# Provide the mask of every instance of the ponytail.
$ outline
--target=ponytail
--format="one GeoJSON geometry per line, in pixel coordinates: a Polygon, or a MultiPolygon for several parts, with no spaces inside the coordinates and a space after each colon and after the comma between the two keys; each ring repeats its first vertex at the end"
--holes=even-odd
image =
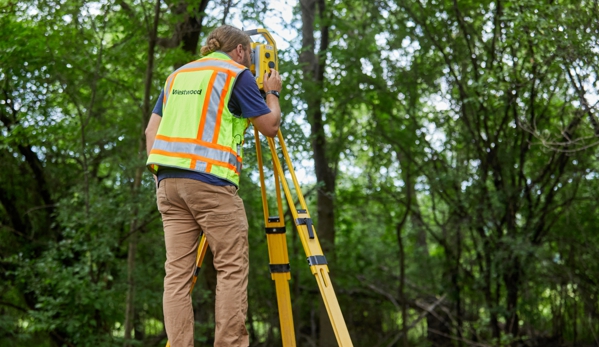
{"type": "Polygon", "coordinates": [[[226,53],[231,51],[241,44],[248,50],[251,42],[249,36],[239,29],[229,25],[223,25],[212,31],[208,36],[206,40],[206,44],[201,48],[200,52],[203,57],[217,51],[222,51],[226,53]]]}

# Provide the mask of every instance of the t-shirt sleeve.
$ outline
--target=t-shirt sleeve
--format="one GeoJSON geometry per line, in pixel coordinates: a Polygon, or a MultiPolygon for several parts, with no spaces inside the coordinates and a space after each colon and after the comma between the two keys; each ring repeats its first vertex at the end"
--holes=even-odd
{"type": "Polygon", "coordinates": [[[260,92],[254,78],[249,70],[244,70],[238,77],[235,83],[229,103],[229,109],[233,114],[238,116],[240,115],[244,118],[250,118],[267,114],[271,112],[260,92]]]}
{"type": "Polygon", "coordinates": [[[162,90],[159,96],[152,112],[162,117],[163,107],[164,90],[162,90]]]}

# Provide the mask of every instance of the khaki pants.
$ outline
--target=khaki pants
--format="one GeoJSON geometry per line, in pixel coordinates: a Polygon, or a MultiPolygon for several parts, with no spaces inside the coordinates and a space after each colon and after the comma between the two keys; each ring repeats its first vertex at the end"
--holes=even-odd
{"type": "Polygon", "coordinates": [[[249,347],[249,338],[245,325],[247,309],[247,289],[249,262],[248,251],[248,225],[243,203],[237,194],[237,188],[233,186],[216,186],[190,179],[176,178],[169,178],[161,181],[157,193],[157,204],[163,220],[166,250],[163,307],[166,332],[172,347],[194,347],[194,322],[192,305],[189,293],[194,271],[200,232],[204,232],[214,257],[214,266],[217,272],[215,319],[216,323],[215,340],[214,347],[249,347]]]}

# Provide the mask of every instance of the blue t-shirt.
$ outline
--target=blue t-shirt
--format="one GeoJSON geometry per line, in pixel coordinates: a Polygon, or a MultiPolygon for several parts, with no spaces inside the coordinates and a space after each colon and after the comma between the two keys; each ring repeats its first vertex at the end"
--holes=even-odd
{"type": "MultiPolygon", "coordinates": [[[[228,105],[230,112],[237,117],[250,118],[263,115],[271,112],[260,92],[253,76],[249,70],[245,70],[237,77],[228,105]]],[[[157,176],[159,184],[162,179],[169,178],[187,178],[201,181],[213,185],[220,186],[235,185],[231,182],[211,174],[175,168],[164,167],[159,169],[157,176]]],[[[152,112],[162,117],[163,112],[162,108],[163,104],[164,90],[162,90],[152,112]]]]}

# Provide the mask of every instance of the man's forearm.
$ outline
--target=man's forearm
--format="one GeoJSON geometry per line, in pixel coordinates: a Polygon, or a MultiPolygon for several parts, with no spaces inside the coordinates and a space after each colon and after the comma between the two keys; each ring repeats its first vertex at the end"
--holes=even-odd
{"type": "Polygon", "coordinates": [[[266,97],[266,101],[267,105],[271,111],[271,113],[276,116],[272,118],[275,123],[272,125],[277,128],[280,126],[281,122],[281,112],[279,99],[277,96],[270,94],[269,93],[266,97]]]}
{"type": "Polygon", "coordinates": [[[155,140],[156,133],[150,133],[146,132],[146,148],[147,156],[149,156],[155,140]]]}
{"type": "Polygon", "coordinates": [[[147,155],[149,156],[155,140],[156,134],[157,134],[161,119],[161,116],[157,114],[153,113],[148,123],[148,125],[145,131],[146,139],[146,147],[147,155]]]}

